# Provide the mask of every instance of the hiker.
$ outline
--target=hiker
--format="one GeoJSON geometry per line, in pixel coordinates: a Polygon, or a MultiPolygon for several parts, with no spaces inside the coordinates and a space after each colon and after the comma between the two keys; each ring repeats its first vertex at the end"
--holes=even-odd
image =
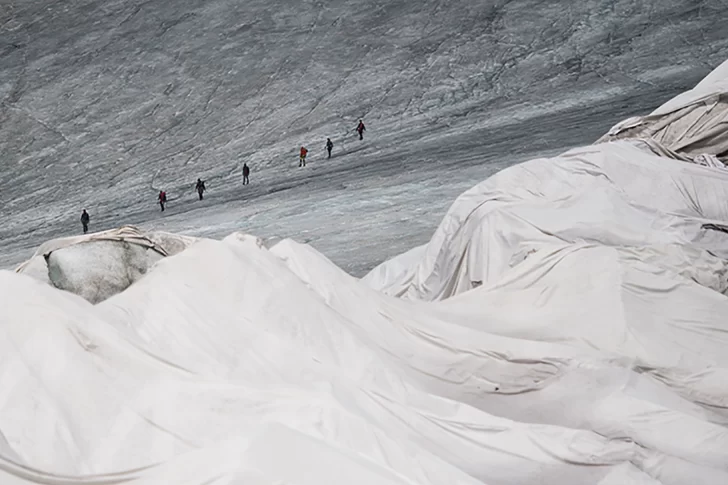
{"type": "Polygon", "coordinates": [[[359,134],[360,138],[360,140],[363,140],[363,133],[366,129],[364,125],[362,120],[360,119],[357,127],[356,130],[359,134]]]}
{"type": "Polygon", "coordinates": [[[243,168],[243,185],[249,184],[249,179],[250,169],[247,165],[247,163],[244,163],[243,168]]]}
{"type": "Polygon", "coordinates": [[[204,181],[202,181],[199,177],[197,180],[196,186],[195,188],[198,193],[199,197],[199,200],[203,200],[203,193],[206,189],[204,181]]]}
{"type": "Polygon", "coordinates": [[[300,154],[299,167],[305,167],[306,165],[306,157],[308,150],[303,146],[301,146],[300,150],[300,154]]]}
{"type": "Polygon", "coordinates": [[[90,220],[90,216],[89,215],[85,209],[83,209],[81,216],[81,221],[83,228],[83,233],[86,234],[88,230],[88,225],[90,220]]]}
{"type": "Polygon", "coordinates": [[[165,203],[167,202],[167,198],[166,193],[165,191],[160,190],[158,197],[158,199],[161,209],[162,213],[165,209],[165,203]]]}
{"type": "Polygon", "coordinates": [[[330,138],[327,138],[326,144],[326,148],[328,152],[328,158],[331,158],[331,155],[332,149],[334,145],[330,138]]]}

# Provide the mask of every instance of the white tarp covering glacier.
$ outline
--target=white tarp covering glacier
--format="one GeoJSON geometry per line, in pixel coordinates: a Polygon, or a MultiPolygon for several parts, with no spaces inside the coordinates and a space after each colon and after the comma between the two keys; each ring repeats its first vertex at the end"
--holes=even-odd
{"type": "MultiPolygon", "coordinates": [[[[352,278],[308,246],[285,240],[268,249],[258,238],[236,232],[222,241],[168,239],[177,254],[156,259],[130,286],[96,304],[44,281],[42,264],[36,260],[30,273],[0,271],[0,484],[366,484],[714,485],[728,482],[728,232],[728,170],[690,162],[698,154],[682,152],[679,136],[612,140],[508,168],[463,194],[454,204],[429,243],[383,265],[362,280],[352,278]]],[[[725,95],[725,64],[688,96],[667,103],[681,108],[725,95]]],[[[720,159],[723,153],[708,142],[723,138],[690,131],[689,138],[700,141],[700,152],[720,159]]],[[[49,245],[37,254],[88,247],[89,237],[49,245]]],[[[93,258],[65,257],[65,267],[111,264],[94,250],[93,258]]],[[[161,239],[135,233],[137,239],[165,246],[161,239]]],[[[711,131],[723,125],[710,121],[711,131]]]]}
{"type": "MultiPolygon", "coordinates": [[[[648,116],[630,118],[614,126],[600,141],[606,141],[623,138],[644,138],[659,142],[660,146],[689,158],[704,157],[708,156],[712,159],[728,157],[728,100],[728,63],[724,63],[705,78],[693,89],[665,103],[648,116]]],[[[725,167],[723,162],[715,159],[717,167],[725,167]]]]}

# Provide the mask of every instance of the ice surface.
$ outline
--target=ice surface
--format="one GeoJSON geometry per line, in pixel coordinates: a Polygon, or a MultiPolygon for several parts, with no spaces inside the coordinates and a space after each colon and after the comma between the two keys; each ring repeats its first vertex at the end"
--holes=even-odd
{"type": "Polygon", "coordinates": [[[381,261],[427,241],[454,197],[505,165],[591,142],[623,118],[644,113],[694,84],[724,58],[724,1],[499,1],[354,1],[320,2],[201,0],[183,2],[114,0],[4,1],[0,9],[0,201],[2,215],[0,266],[9,267],[26,259],[36,246],[51,238],[78,234],[81,208],[90,210],[92,231],[127,225],[218,238],[238,229],[264,237],[292,237],[315,246],[345,270],[360,276],[381,261]],[[164,187],[172,198],[163,218],[155,204],[157,187],[164,187]],[[311,149],[309,168],[297,170],[297,149],[303,142],[311,149]],[[196,177],[206,178],[209,191],[201,204],[193,190],[196,177]],[[367,123],[366,139],[360,144],[352,130],[361,116],[367,123]],[[251,186],[241,186],[242,162],[252,165],[251,186]],[[327,135],[336,142],[332,161],[322,158],[327,135]]]}

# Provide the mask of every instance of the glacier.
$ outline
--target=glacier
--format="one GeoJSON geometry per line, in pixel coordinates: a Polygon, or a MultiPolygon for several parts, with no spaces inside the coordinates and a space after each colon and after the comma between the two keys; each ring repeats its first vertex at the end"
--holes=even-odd
{"type": "Polygon", "coordinates": [[[187,2],[5,2],[0,15],[0,138],[2,239],[0,289],[0,485],[216,485],[281,484],[712,485],[728,483],[728,111],[728,61],[721,63],[723,2],[454,2],[187,2]],[[343,137],[362,113],[369,126],[363,146],[346,140],[330,163],[312,158],[310,172],[292,172],[286,161],[300,142],[335,131],[343,137]],[[203,204],[190,204],[183,195],[199,172],[213,182],[203,204]],[[81,236],[66,215],[83,205],[92,213],[92,233],[81,236]],[[245,159],[254,166],[251,193],[237,193],[236,172],[245,159]],[[162,183],[174,197],[163,218],[154,210],[154,191],[162,183]]]}
{"type": "Polygon", "coordinates": [[[728,328],[728,173],[724,132],[728,110],[728,60],[697,85],[646,116],[624,120],[594,144],[510,166],[463,193],[452,205],[429,242],[381,264],[360,280],[348,274],[314,248],[290,239],[271,241],[237,231],[220,240],[125,228],[49,241],[15,271],[0,271],[2,307],[0,349],[0,477],[5,484],[81,483],[180,484],[548,484],[728,484],[728,328]]]}

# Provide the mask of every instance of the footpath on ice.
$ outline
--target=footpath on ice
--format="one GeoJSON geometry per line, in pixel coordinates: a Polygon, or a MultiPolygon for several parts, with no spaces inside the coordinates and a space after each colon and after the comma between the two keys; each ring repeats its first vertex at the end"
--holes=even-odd
{"type": "Polygon", "coordinates": [[[15,272],[0,271],[3,314],[0,323],[0,484],[355,484],[713,485],[728,482],[728,171],[728,61],[695,87],[647,116],[625,120],[593,145],[510,167],[472,188],[455,201],[429,243],[382,264],[361,280],[350,277],[312,248],[287,239],[267,248],[257,237],[235,232],[221,241],[127,228],[47,242],[15,272]]]}

